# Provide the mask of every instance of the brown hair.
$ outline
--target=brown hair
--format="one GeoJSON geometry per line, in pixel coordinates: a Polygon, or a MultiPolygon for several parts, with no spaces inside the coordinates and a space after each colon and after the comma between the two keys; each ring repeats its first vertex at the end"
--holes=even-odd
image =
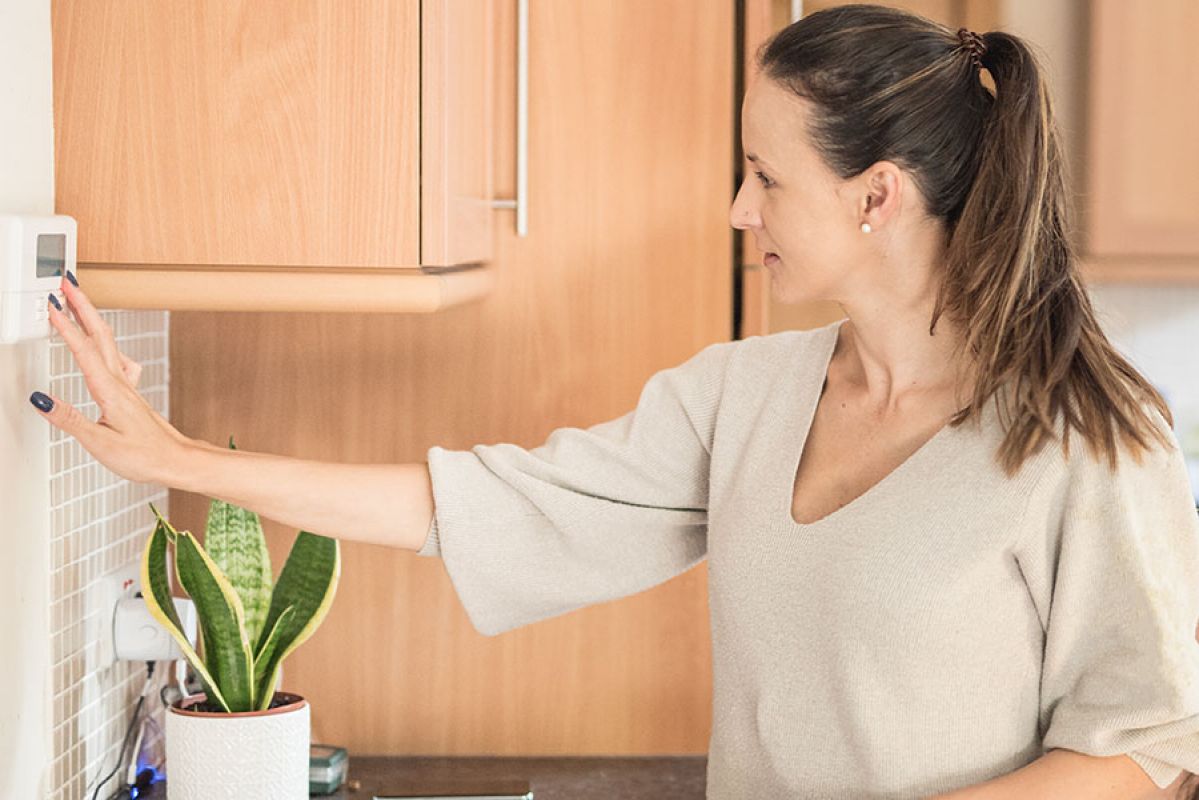
{"type": "MultiPolygon", "coordinates": [[[[1068,457],[1070,427],[1077,429],[1095,456],[1106,455],[1113,470],[1118,463],[1118,432],[1138,462],[1152,437],[1171,450],[1173,443],[1152,417],[1153,407],[1173,429],[1173,416],[1157,389],[1122,356],[1102,332],[1081,279],[1069,237],[1072,214],[1065,163],[1043,68],[1027,42],[1007,32],[959,33],[935,21],[899,9],[853,3],[818,11],[776,32],[756,53],[757,66],[765,76],[812,104],[814,112],[806,130],[815,150],[840,179],[851,179],[879,160],[889,159],[907,171],[927,203],[927,213],[943,221],[948,244],[929,334],[943,312],[962,325],[973,381],[972,401],[951,420],[955,426],[977,416],[992,393],[1004,400],[1010,425],[997,456],[1009,477],[1056,435],[1060,412],[1062,446],[1068,457]],[[994,94],[980,81],[980,67],[991,73],[994,94]]],[[[1199,800],[1195,774],[1188,773],[1176,797],[1199,800]]]]}
{"type": "Polygon", "coordinates": [[[929,333],[944,312],[963,327],[962,349],[970,353],[972,401],[952,417],[953,426],[977,416],[993,393],[1004,402],[1011,424],[997,456],[1009,477],[1058,433],[1058,413],[1062,420],[1061,443],[1068,457],[1070,427],[1076,428],[1096,455],[1106,454],[1113,470],[1118,460],[1116,433],[1121,433],[1138,462],[1151,435],[1170,450],[1174,446],[1145,406],[1154,406],[1172,429],[1173,417],[1161,394],[1110,343],[1097,322],[1068,237],[1071,214],[1066,169],[1043,69],[1025,40],[1003,31],[961,35],[940,23],[900,9],[852,3],[815,12],[776,32],[755,53],[761,73],[815,106],[807,136],[828,167],[843,180],[854,177],[879,160],[890,160],[906,170],[926,201],[928,214],[943,221],[948,246],[929,333]],[[980,65],[993,76],[994,94],[980,81],[980,65]]]}

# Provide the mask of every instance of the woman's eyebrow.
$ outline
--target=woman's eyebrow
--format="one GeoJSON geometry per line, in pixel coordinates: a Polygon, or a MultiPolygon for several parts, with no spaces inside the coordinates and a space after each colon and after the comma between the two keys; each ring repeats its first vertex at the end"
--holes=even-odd
{"type": "Polygon", "coordinates": [[[754,154],[750,153],[746,153],[746,158],[752,162],[767,169],[773,170],[773,168],[758,156],[754,154]]]}

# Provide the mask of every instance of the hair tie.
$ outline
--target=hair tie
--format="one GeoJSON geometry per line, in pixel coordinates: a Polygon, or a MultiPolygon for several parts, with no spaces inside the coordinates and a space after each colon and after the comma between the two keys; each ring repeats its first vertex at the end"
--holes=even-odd
{"type": "Polygon", "coordinates": [[[971,57],[972,62],[977,69],[983,69],[982,56],[986,53],[987,48],[982,36],[963,27],[958,29],[957,34],[962,46],[966,47],[971,57]]]}

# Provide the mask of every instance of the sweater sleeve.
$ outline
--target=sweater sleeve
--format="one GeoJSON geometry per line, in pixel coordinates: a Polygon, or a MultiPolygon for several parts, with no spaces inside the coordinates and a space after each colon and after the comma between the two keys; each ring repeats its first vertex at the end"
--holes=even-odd
{"type": "Polygon", "coordinates": [[[1055,535],[1038,538],[1039,553],[1027,548],[1018,557],[1033,596],[1047,613],[1041,681],[1041,725],[1043,750],[1064,749],[1095,756],[1129,755],[1161,789],[1173,782],[1184,769],[1199,773],[1199,643],[1196,639],[1199,616],[1199,521],[1183,455],[1166,420],[1153,407],[1147,407],[1156,424],[1175,440],[1171,451],[1154,442],[1137,465],[1121,442],[1117,472],[1111,473],[1106,457],[1094,458],[1080,438],[1071,437],[1071,453],[1064,481],[1056,491],[1055,535]]]}
{"type": "Polygon", "coordinates": [[[682,364],[654,373],[644,386],[634,409],[620,417],[585,428],[565,427],[553,431],[544,444],[529,450],[507,443],[474,446],[462,452],[434,446],[427,453],[435,506],[434,520],[419,555],[441,557],[452,584],[475,630],[490,636],[586,606],[641,592],[689,569],[706,557],[709,466],[715,423],[728,361],[739,341],[710,344],[682,364]]]}

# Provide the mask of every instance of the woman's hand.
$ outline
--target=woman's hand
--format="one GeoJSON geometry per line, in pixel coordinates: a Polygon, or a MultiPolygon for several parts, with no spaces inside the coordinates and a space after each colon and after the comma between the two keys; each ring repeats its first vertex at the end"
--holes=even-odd
{"type": "Polygon", "coordinates": [[[136,390],[142,367],[119,351],[111,329],[70,275],[61,285],[63,293],[79,324],[75,324],[66,312],[48,299],[50,322],[62,337],[79,366],[91,396],[100,408],[102,414],[94,423],[64,400],[36,391],[30,400],[52,424],[74,437],[98,461],[125,479],[142,482],[169,483],[170,468],[188,453],[189,448],[206,446],[184,436],[159,415],[136,390]]]}

